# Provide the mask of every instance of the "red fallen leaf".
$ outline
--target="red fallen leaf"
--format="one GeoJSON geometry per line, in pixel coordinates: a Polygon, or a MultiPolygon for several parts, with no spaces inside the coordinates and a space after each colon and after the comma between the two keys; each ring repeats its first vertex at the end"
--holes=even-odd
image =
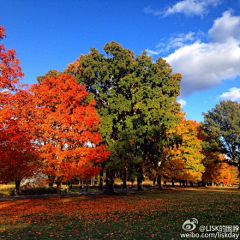
{"type": "Polygon", "coordinates": [[[57,227],[56,231],[60,231],[59,227],[58,229],[57,227]]]}

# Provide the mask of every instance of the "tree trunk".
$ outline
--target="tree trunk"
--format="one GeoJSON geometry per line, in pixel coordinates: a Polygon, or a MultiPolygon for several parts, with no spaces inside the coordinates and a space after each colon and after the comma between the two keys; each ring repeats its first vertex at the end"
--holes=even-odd
{"type": "Polygon", "coordinates": [[[160,173],[157,177],[157,182],[159,189],[162,189],[162,176],[160,173]]]}
{"type": "Polygon", "coordinates": [[[156,181],[156,177],[154,177],[153,180],[153,184],[155,187],[156,181]]]}
{"type": "Polygon", "coordinates": [[[16,180],[15,182],[15,186],[14,195],[18,195],[20,190],[20,186],[21,180],[16,180]]]}
{"type": "Polygon", "coordinates": [[[142,187],[142,181],[138,176],[137,181],[137,189],[138,191],[142,191],[143,190],[142,187]]]}
{"type": "Polygon", "coordinates": [[[137,184],[137,189],[138,191],[142,191],[143,190],[142,187],[143,175],[143,171],[141,167],[138,168],[137,184]]]}
{"type": "Polygon", "coordinates": [[[49,187],[53,187],[54,181],[54,176],[48,176],[49,187]]]}
{"type": "Polygon", "coordinates": [[[112,175],[109,171],[108,169],[106,172],[106,189],[104,193],[104,194],[111,195],[115,194],[113,186],[114,182],[114,179],[112,175]]]}
{"type": "Polygon", "coordinates": [[[60,198],[61,198],[61,182],[57,182],[56,185],[57,183],[57,197],[60,198]]]}
{"type": "Polygon", "coordinates": [[[103,167],[100,172],[99,181],[99,190],[101,190],[102,192],[103,188],[103,167]]]}
{"type": "Polygon", "coordinates": [[[172,178],[172,187],[175,187],[174,180],[172,178]]]}
{"type": "Polygon", "coordinates": [[[123,176],[123,180],[122,178],[123,182],[122,188],[125,189],[127,188],[127,185],[126,181],[127,175],[126,177],[127,173],[127,172],[125,168],[124,167],[123,176]]]}

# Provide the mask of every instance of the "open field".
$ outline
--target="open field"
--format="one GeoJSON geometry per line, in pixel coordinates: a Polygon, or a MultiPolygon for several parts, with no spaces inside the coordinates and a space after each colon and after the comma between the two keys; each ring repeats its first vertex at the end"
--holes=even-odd
{"type": "Polygon", "coordinates": [[[70,197],[59,199],[55,198],[41,199],[26,199],[0,202],[0,239],[55,239],[59,238],[66,239],[180,239],[179,233],[183,233],[182,224],[187,220],[193,218],[198,218],[198,226],[203,225],[240,225],[240,190],[232,188],[188,188],[186,189],[159,190],[155,189],[139,192],[133,191],[126,194],[112,196],[98,195],[87,195],[75,197],[70,197]]]}

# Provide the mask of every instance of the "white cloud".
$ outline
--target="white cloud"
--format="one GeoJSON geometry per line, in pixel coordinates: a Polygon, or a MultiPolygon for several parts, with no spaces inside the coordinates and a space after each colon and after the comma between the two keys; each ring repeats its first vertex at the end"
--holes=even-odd
{"type": "Polygon", "coordinates": [[[161,39],[161,43],[160,41],[156,46],[156,49],[154,50],[148,48],[146,51],[149,55],[158,55],[162,53],[169,53],[170,50],[174,50],[179,48],[187,44],[190,44],[196,41],[197,39],[198,34],[197,34],[193,32],[189,32],[186,34],[181,33],[167,40],[165,39],[161,39]]]}
{"type": "Polygon", "coordinates": [[[186,44],[195,40],[195,35],[194,37],[195,33],[194,32],[190,32],[186,34],[180,34],[176,37],[174,38],[170,38],[170,40],[168,46],[169,49],[172,48],[176,49],[177,48],[184,46],[186,44]]]}
{"type": "Polygon", "coordinates": [[[174,14],[179,13],[185,14],[186,16],[190,16],[194,15],[201,16],[201,17],[207,13],[207,7],[211,5],[213,6],[217,6],[221,1],[222,0],[183,0],[178,2],[172,6],[167,8],[165,11],[153,10],[153,9],[149,7],[144,9],[144,12],[148,14],[152,14],[155,16],[161,16],[166,17],[166,16],[174,14]]]}
{"type": "Polygon", "coordinates": [[[156,51],[149,49],[147,49],[145,50],[148,55],[158,55],[163,51],[159,50],[156,50],[156,51]]]}
{"type": "Polygon", "coordinates": [[[223,13],[222,17],[215,20],[213,26],[208,32],[209,36],[213,41],[222,42],[228,42],[234,40],[240,40],[240,17],[238,16],[232,16],[231,11],[227,11],[223,13]]]}
{"type": "Polygon", "coordinates": [[[240,88],[232,87],[234,88],[231,88],[227,91],[229,92],[226,92],[219,96],[219,98],[220,98],[224,100],[230,100],[240,102],[240,88]]]}
{"type": "Polygon", "coordinates": [[[178,99],[177,101],[181,106],[182,107],[186,106],[187,104],[187,102],[186,101],[182,99],[178,99]]]}
{"type": "Polygon", "coordinates": [[[239,46],[237,42],[227,43],[206,43],[196,42],[193,44],[184,46],[177,50],[172,54],[165,58],[168,63],[172,66],[174,72],[179,72],[183,75],[182,84],[182,88],[181,95],[187,95],[195,91],[203,90],[215,85],[218,85],[224,79],[231,79],[235,77],[240,74],[240,50],[239,46]]]}
{"type": "Polygon", "coordinates": [[[145,7],[143,11],[147,14],[154,14],[152,15],[157,16],[162,15],[162,11],[154,10],[150,7],[146,7],[146,9],[145,7]]]}
{"type": "Polygon", "coordinates": [[[222,17],[215,20],[213,26],[209,31],[209,36],[212,40],[212,42],[204,43],[199,40],[187,45],[184,45],[177,49],[171,54],[165,58],[172,67],[175,72],[179,72],[183,75],[181,95],[188,95],[195,91],[203,90],[219,84],[223,80],[228,79],[232,79],[240,75],[240,35],[237,33],[240,27],[240,16],[232,16],[230,11],[223,13],[222,17]],[[227,27],[228,31],[224,32],[227,27]],[[224,34],[223,38],[220,37],[224,34]]]}

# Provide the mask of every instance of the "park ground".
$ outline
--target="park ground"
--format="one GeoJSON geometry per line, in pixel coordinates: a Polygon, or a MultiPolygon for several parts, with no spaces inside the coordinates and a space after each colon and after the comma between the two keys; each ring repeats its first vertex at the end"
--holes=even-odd
{"type": "Polygon", "coordinates": [[[140,192],[134,191],[130,191],[123,193],[119,193],[113,196],[107,196],[102,194],[71,196],[66,196],[60,199],[54,197],[44,198],[9,200],[0,202],[0,239],[91,239],[181,239],[180,233],[184,233],[182,226],[186,220],[194,218],[198,219],[198,225],[203,225],[207,226],[214,225],[240,225],[240,190],[236,188],[222,188],[183,188],[165,189],[161,190],[157,189],[150,189],[140,192]]]}

